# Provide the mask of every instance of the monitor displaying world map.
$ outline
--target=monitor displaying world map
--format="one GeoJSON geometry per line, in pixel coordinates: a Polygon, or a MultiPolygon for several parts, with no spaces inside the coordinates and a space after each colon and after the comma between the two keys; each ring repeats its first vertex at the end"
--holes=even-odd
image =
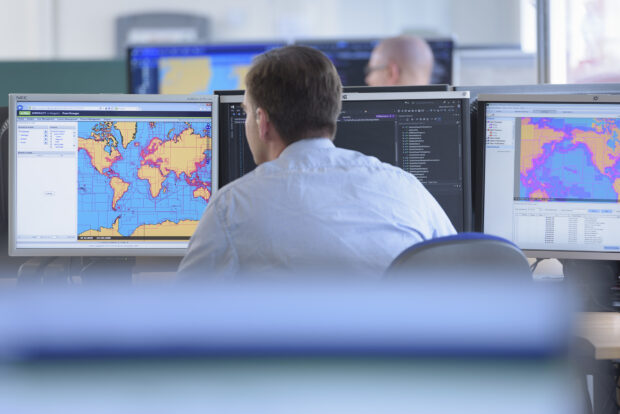
{"type": "Polygon", "coordinates": [[[182,45],[154,46],[133,46],[128,51],[129,74],[130,78],[129,84],[130,93],[149,94],[212,94],[214,90],[226,90],[245,89],[245,75],[248,71],[254,57],[268,50],[282,46],[282,43],[264,43],[260,44],[182,45]]]}
{"type": "Polygon", "coordinates": [[[75,100],[65,101],[56,94],[47,99],[42,95],[38,100],[15,99],[15,175],[13,189],[15,248],[22,251],[58,249],[62,254],[75,249],[102,249],[123,255],[125,249],[162,249],[169,253],[182,254],[205,208],[217,188],[217,136],[214,125],[215,97],[202,97],[195,100],[147,96],[137,98],[114,96],[76,95],[75,100]]]}

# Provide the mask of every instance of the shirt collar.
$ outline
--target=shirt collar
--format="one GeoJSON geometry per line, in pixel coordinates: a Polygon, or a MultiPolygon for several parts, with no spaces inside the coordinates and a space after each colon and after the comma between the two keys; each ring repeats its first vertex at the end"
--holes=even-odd
{"type": "Polygon", "coordinates": [[[282,152],[278,158],[285,157],[293,156],[297,154],[305,153],[309,151],[319,149],[334,148],[335,146],[332,140],[328,138],[322,137],[316,138],[305,138],[288,145],[282,152]]]}

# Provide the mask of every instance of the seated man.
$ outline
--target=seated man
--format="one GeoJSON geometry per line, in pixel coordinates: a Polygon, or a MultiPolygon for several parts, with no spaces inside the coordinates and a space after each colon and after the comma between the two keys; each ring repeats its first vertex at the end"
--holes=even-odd
{"type": "Polygon", "coordinates": [[[434,59],[431,48],[424,39],[414,36],[400,36],[383,40],[373,49],[366,71],[365,83],[370,86],[395,86],[418,85],[428,85],[431,81],[434,59]]]}
{"type": "Polygon", "coordinates": [[[246,90],[243,106],[247,115],[245,126],[249,146],[258,168],[224,187],[211,199],[189,244],[188,251],[179,268],[181,275],[209,276],[235,273],[250,274],[325,269],[347,269],[347,273],[355,275],[380,275],[400,252],[414,243],[431,238],[455,233],[453,226],[436,201],[414,176],[400,169],[358,152],[337,148],[332,144],[341,107],[341,83],[335,68],[327,57],[315,49],[298,46],[291,46],[269,51],[257,58],[246,76],[246,90]]]}

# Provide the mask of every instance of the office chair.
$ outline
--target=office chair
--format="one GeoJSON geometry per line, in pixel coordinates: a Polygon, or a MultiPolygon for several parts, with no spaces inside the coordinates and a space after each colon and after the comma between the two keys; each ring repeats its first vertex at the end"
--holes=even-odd
{"type": "Polygon", "coordinates": [[[479,277],[508,277],[523,280],[532,280],[532,275],[528,262],[522,251],[513,243],[501,237],[472,232],[436,238],[418,243],[408,248],[396,257],[385,272],[386,278],[407,278],[437,276],[448,276],[455,277],[464,273],[479,277]]]}

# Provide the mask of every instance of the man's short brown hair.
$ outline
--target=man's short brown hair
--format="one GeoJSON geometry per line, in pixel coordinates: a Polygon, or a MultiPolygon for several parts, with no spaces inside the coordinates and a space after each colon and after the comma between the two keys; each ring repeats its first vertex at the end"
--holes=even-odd
{"type": "Polygon", "coordinates": [[[335,135],[337,119],[341,110],[341,101],[342,85],[335,67],[323,53],[315,49],[301,46],[288,46],[269,51],[257,57],[246,76],[246,91],[255,107],[260,107],[268,113],[271,121],[283,140],[288,144],[305,138],[318,137],[327,137],[331,138],[335,135]]]}

